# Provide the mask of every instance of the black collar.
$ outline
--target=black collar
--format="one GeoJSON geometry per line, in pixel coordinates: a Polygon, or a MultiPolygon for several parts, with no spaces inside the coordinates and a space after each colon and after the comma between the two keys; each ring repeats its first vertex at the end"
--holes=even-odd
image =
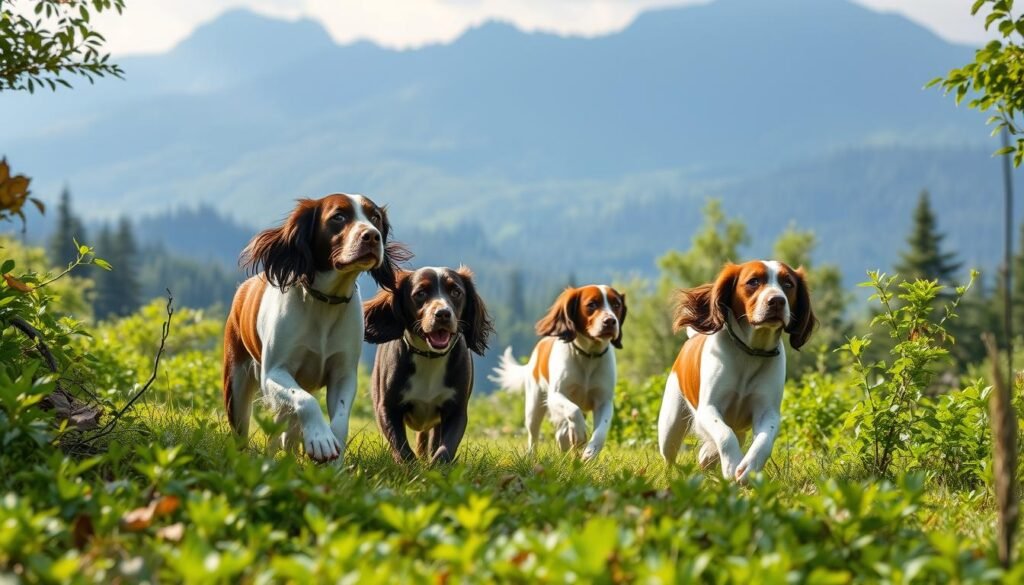
{"type": "MultiPolygon", "coordinates": [[[[346,297],[342,296],[329,295],[306,285],[302,285],[309,295],[315,299],[330,305],[347,304],[353,299],[353,294],[346,297]]],[[[358,286],[356,286],[354,290],[358,290],[358,286]]]]}
{"type": "Polygon", "coordinates": [[[604,356],[609,350],[612,344],[607,345],[604,350],[598,353],[594,353],[588,352],[583,349],[573,341],[571,344],[574,349],[579,353],[584,356],[591,359],[598,358],[604,356]]]}
{"type": "Polygon", "coordinates": [[[729,318],[729,314],[726,314],[725,327],[729,335],[744,353],[754,357],[769,358],[780,356],[780,351],[778,347],[768,350],[755,349],[746,344],[733,330],[729,318]]]}
{"type": "Polygon", "coordinates": [[[430,359],[435,359],[447,356],[454,348],[457,344],[459,339],[460,333],[456,333],[454,337],[450,342],[448,348],[442,352],[437,352],[426,350],[422,350],[415,347],[404,334],[402,339],[409,351],[416,355],[430,359]]]}

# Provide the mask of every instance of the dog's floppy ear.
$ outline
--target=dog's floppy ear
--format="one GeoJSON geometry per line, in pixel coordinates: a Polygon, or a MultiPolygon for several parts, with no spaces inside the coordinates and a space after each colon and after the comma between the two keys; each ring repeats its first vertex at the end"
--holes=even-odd
{"type": "Polygon", "coordinates": [[[740,267],[733,264],[727,264],[713,283],[708,283],[693,288],[679,290],[676,296],[673,325],[673,331],[678,332],[689,327],[700,333],[710,335],[722,329],[725,324],[728,310],[731,304],[740,267]]]}
{"type": "Polygon", "coordinates": [[[364,340],[369,343],[378,344],[384,343],[401,338],[405,332],[407,314],[405,306],[409,272],[400,270],[396,274],[396,284],[392,290],[384,289],[363,304],[364,320],[364,340]]]}
{"type": "Polygon", "coordinates": [[[575,340],[577,336],[577,329],[576,316],[578,312],[580,290],[569,286],[561,294],[550,308],[547,314],[537,322],[535,327],[537,335],[557,337],[563,341],[570,342],[575,340]]]}
{"type": "Polygon", "coordinates": [[[618,316],[619,318],[619,327],[618,336],[611,341],[612,345],[618,349],[622,349],[622,341],[624,324],[627,314],[627,308],[626,295],[614,289],[612,289],[620,299],[621,304],[618,316]]]}
{"type": "Polygon", "coordinates": [[[472,271],[467,266],[460,266],[457,272],[461,279],[465,290],[465,304],[460,321],[460,327],[468,348],[480,356],[487,350],[490,335],[494,333],[494,325],[482,299],[479,295],[474,284],[472,271]]]}
{"type": "Polygon", "coordinates": [[[811,305],[809,288],[806,282],[805,270],[801,267],[792,272],[797,282],[795,307],[792,308],[789,326],[785,329],[790,335],[790,345],[798,351],[809,339],[818,322],[811,305]]]}
{"type": "Polygon", "coordinates": [[[387,207],[379,207],[381,214],[381,238],[383,245],[384,255],[379,266],[369,271],[371,276],[380,288],[390,291],[396,290],[400,265],[410,260],[413,256],[410,250],[402,243],[390,241],[392,228],[387,213],[387,207]]]}
{"type": "Polygon", "coordinates": [[[315,231],[319,221],[319,202],[311,199],[299,199],[295,208],[282,225],[262,231],[253,238],[242,252],[239,263],[249,275],[262,271],[270,284],[284,290],[295,284],[309,285],[315,276],[316,267],[313,246],[315,231]]]}

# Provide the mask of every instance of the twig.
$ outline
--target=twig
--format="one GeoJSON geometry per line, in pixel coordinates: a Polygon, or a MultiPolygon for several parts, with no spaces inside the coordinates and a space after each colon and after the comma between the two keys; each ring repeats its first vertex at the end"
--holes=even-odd
{"type": "Polygon", "coordinates": [[[31,325],[19,317],[14,317],[10,320],[10,324],[21,331],[28,337],[35,342],[37,351],[42,355],[50,371],[54,373],[58,371],[57,363],[52,353],[44,341],[40,332],[31,325]]]}
{"type": "Polygon", "coordinates": [[[993,479],[997,505],[997,542],[999,558],[1005,568],[1011,567],[1014,535],[1017,526],[1019,509],[1015,491],[1017,444],[1017,422],[1011,399],[1011,391],[1002,377],[999,355],[994,336],[990,333],[986,333],[981,336],[992,363],[993,390],[990,399],[990,422],[993,434],[993,479]]]}
{"type": "Polygon", "coordinates": [[[105,426],[83,442],[91,442],[111,433],[119,420],[143,395],[152,385],[157,378],[160,362],[165,349],[165,344],[169,335],[171,320],[174,312],[173,305],[173,296],[169,289],[166,289],[167,295],[166,313],[168,319],[163,323],[160,344],[156,353],[150,378],[120,410],[113,415],[105,426]]]}

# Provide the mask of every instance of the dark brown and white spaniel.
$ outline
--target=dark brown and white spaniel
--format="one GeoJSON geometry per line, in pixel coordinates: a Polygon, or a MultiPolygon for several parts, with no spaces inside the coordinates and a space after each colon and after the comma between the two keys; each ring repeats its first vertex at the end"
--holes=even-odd
{"type": "Polygon", "coordinates": [[[525,389],[525,413],[529,450],[533,451],[539,438],[539,431],[546,412],[554,423],[556,440],[563,451],[582,449],[582,459],[587,460],[596,457],[604,446],[613,417],[613,402],[616,379],[616,362],[611,347],[622,348],[622,329],[627,313],[625,295],[606,285],[590,285],[566,289],[536,326],[537,333],[545,337],[538,342],[527,364],[522,366],[515,360],[511,346],[507,349],[491,380],[505,388],[514,390],[525,389]],[[594,415],[594,433],[588,438],[585,413],[593,411],[594,415]]]}
{"type": "Polygon", "coordinates": [[[467,407],[473,387],[473,366],[470,351],[482,356],[494,328],[483,301],[477,293],[472,274],[468,268],[425,267],[413,272],[400,272],[395,291],[383,290],[365,304],[365,340],[379,345],[372,374],[372,392],[378,424],[390,446],[395,460],[401,462],[415,458],[406,433],[406,426],[417,432],[415,452],[431,461],[449,462],[454,459],[467,425],[467,407]]]}
{"type": "Polygon", "coordinates": [[[364,326],[356,278],[366,270],[384,290],[395,287],[396,263],[409,258],[403,247],[388,241],[390,229],[386,211],[364,196],[337,194],[315,200],[301,199],[284,224],[257,234],[242,253],[241,264],[256,274],[242,283],[235,295],[225,327],[223,381],[225,405],[230,426],[240,437],[247,438],[253,400],[259,387],[266,403],[277,412],[278,422],[287,423],[287,431],[270,441],[269,450],[294,449],[301,438],[306,454],[316,461],[342,460],[347,439],[349,415],[356,392],[356,377],[364,326]],[[326,385],[329,425],[313,393],[326,385]]]}
{"type": "Polygon", "coordinates": [[[679,292],[674,325],[676,331],[688,329],[688,336],[668,376],[659,419],[659,448],[667,463],[673,464],[685,435],[692,429],[704,441],[698,454],[701,467],[707,467],[720,460],[723,476],[741,482],[762,469],[770,455],[778,431],[786,368],[786,360],[781,338],[787,332],[792,347],[797,350],[806,343],[816,324],[804,272],[777,261],[752,261],[739,265],[727,264],[714,282],[679,292]],[[741,451],[745,432],[752,428],[754,436],[745,456],[741,451]]]}

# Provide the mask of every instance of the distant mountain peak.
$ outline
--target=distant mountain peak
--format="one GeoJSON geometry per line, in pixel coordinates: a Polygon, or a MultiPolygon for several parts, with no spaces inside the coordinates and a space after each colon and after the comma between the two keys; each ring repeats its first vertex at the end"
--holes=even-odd
{"type": "Polygon", "coordinates": [[[304,51],[316,50],[334,46],[334,42],[323,26],[317,21],[306,18],[290,20],[265,15],[243,8],[235,8],[224,12],[213,19],[197,27],[190,36],[177,45],[173,51],[204,52],[236,48],[240,46],[248,48],[267,47],[274,50],[287,49],[294,53],[296,46],[304,51]]]}

